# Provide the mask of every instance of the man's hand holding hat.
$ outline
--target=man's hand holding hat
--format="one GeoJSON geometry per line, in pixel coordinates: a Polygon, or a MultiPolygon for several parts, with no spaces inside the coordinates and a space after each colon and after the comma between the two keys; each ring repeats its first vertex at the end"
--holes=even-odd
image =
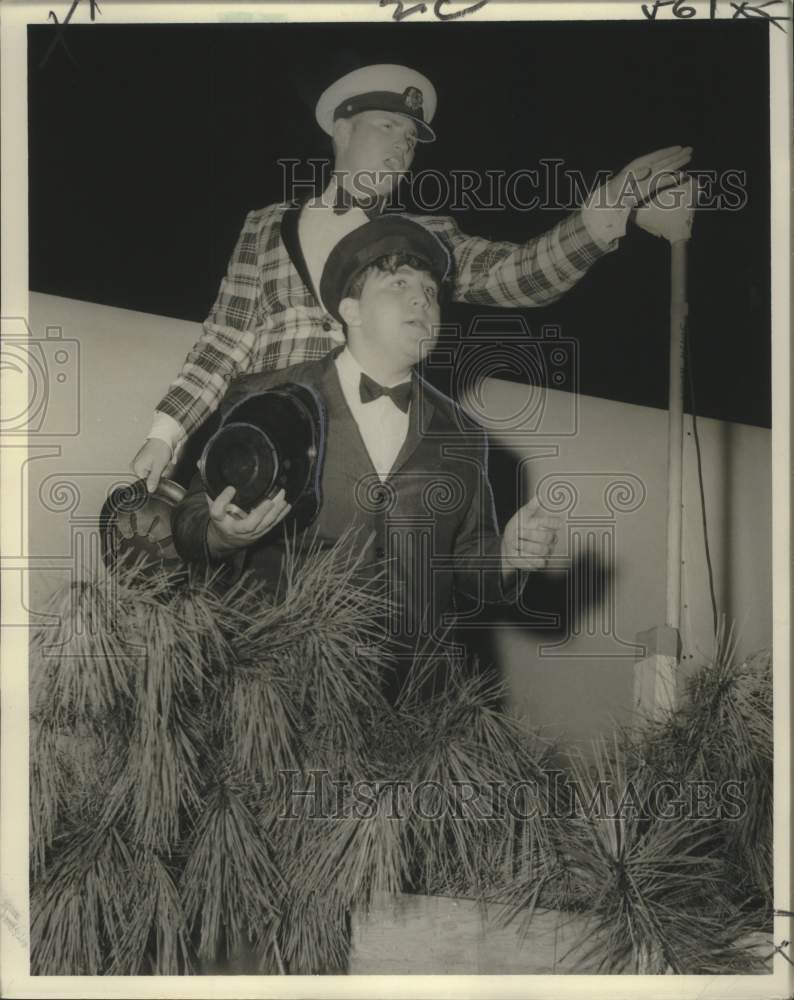
{"type": "Polygon", "coordinates": [[[207,497],[210,519],[207,531],[207,542],[211,555],[216,558],[220,558],[257,541],[280,523],[288,514],[291,509],[285,498],[285,490],[281,490],[271,499],[266,499],[247,514],[235,506],[232,502],[236,488],[229,486],[213,500],[207,497]]]}

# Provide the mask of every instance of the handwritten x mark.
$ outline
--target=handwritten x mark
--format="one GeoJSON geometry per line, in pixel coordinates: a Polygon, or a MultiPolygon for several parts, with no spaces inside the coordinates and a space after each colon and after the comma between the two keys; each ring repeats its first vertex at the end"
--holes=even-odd
{"type": "MultiPolygon", "coordinates": [[[[81,0],[73,0],[72,4],[64,21],[60,23],[54,11],[50,10],[48,16],[48,20],[52,20],[58,28],[56,34],[38,66],[39,70],[44,68],[56,46],[60,44],[73,64],[78,65],[67,44],[65,34],[65,28],[69,23],[81,0]]],[[[101,12],[97,0],[89,0],[91,21],[95,20],[95,11],[101,12]]]]}
{"type": "Polygon", "coordinates": [[[788,947],[791,943],[787,940],[783,940],[779,945],[775,945],[773,951],[766,959],[772,958],[776,954],[780,954],[790,965],[794,966],[794,961],[785,953],[783,949],[788,947]]]}
{"type": "Polygon", "coordinates": [[[768,20],[778,29],[785,32],[785,29],[777,22],[791,19],[787,16],[774,16],[767,12],[764,8],[782,2],[782,0],[766,0],[758,5],[752,4],[747,0],[743,0],[739,3],[731,2],[731,6],[735,11],[732,19],[736,19],[743,16],[749,19],[757,19],[762,18],[768,20]]]}

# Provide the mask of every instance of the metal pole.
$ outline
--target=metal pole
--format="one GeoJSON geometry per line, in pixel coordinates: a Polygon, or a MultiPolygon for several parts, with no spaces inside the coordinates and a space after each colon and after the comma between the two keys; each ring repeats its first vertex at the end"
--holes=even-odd
{"type": "Polygon", "coordinates": [[[683,424],[683,409],[685,358],[685,328],[687,311],[686,280],[687,240],[683,239],[671,244],[671,286],[669,375],[667,544],[667,600],[666,623],[677,631],[680,627],[681,599],[682,509],[683,424]]]}
{"type": "Polygon", "coordinates": [[[654,235],[665,238],[671,246],[668,443],[667,568],[666,585],[666,623],[641,634],[638,639],[646,649],[646,656],[635,665],[635,705],[641,712],[658,716],[675,708],[677,700],[677,678],[680,655],[683,502],[683,416],[685,357],[685,330],[687,311],[686,271],[687,257],[686,246],[691,234],[694,212],[694,189],[691,181],[686,184],[690,198],[689,209],[679,204],[677,211],[666,211],[662,204],[641,207],[636,214],[645,213],[643,227],[654,235]]]}

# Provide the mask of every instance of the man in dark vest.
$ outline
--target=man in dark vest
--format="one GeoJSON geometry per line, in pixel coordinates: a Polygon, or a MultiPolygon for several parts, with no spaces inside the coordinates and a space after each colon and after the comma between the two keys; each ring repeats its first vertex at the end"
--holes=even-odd
{"type": "MultiPolygon", "coordinates": [[[[349,544],[359,547],[363,567],[375,573],[386,564],[391,598],[396,609],[391,632],[402,648],[425,644],[448,626],[458,596],[479,604],[514,600],[527,572],[544,567],[557,538],[558,519],[540,509],[534,499],[518,510],[499,534],[487,472],[485,434],[449,399],[429,385],[413,370],[433,346],[440,323],[439,292],[450,262],[444,245],[423,227],[400,216],[383,216],[347,234],[330,254],[321,279],[321,294],[329,310],[346,329],[347,341],[320,359],[278,371],[246,376],[234,382],[222,405],[223,413],[248,396],[289,382],[309,386],[323,401],[328,422],[321,480],[322,505],[316,520],[299,534],[329,546],[356,532],[349,544]]],[[[248,569],[277,584],[284,555],[285,532],[278,526],[289,511],[282,491],[245,513],[235,507],[232,486],[210,500],[198,475],[174,518],[174,539],[182,558],[194,565],[230,564],[236,572],[248,569]]],[[[402,671],[398,670],[389,694],[396,695],[402,671]]]]}

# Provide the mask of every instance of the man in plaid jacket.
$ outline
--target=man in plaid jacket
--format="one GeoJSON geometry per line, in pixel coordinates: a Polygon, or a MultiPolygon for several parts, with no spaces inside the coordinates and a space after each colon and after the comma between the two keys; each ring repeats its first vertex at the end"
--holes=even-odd
{"type": "MultiPolygon", "coordinates": [[[[153,489],[173,463],[186,438],[216,410],[231,381],[239,376],[321,358],[344,340],[341,324],[324,308],[317,290],[324,263],[332,246],[379,211],[388,194],[410,168],[416,143],[436,138],[430,126],[437,102],[434,87],[424,75],[402,66],[382,65],[355,70],[328,88],[317,103],[316,116],[321,128],[334,139],[335,167],[332,181],[321,196],[302,205],[276,204],[248,214],[203,333],[189,353],[180,372],[157,407],[149,437],[132,462],[133,471],[153,489]]],[[[548,305],[574,286],[600,257],[616,248],[630,210],[645,201],[651,190],[676,184],[678,169],[690,159],[691,150],[677,145],[634,161],[594,194],[587,204],[544,234],[520,245],[465,235],[449,216],[411,216],[442,240],[454,259],[453,299],[477,305],[523,308],[548,305]]]]}

